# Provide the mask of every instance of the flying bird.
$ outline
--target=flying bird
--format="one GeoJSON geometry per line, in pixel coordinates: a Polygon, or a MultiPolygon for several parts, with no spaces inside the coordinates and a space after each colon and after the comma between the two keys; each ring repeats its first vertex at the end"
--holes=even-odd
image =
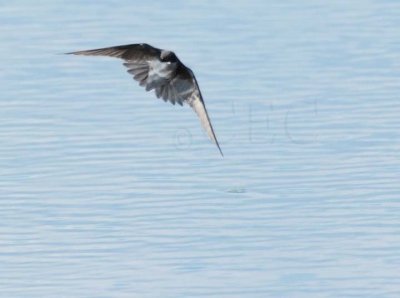
{"type": "Polygon", "coordinates": [[[182,106],[184,102],[193,108],[199,118],[202,126],[211,140],[216,144],[221,155],[223,155],[205,106],[199,86],[192,70],[184,65],[172,51],[160,49],[144,43],[139,44],[134,44],[117,46],[97,49],[72,52],[66,54],[93,56],[107,56],[119,58],[124,60],[123,65],[128,68],[127,72],[133,75],[134,80],[138,81],[140,86],[145,87],[146,91],[155,90],[156,98],[162,98],[165,102],[169,101],[173,104],[177,103],[182,106]]]}

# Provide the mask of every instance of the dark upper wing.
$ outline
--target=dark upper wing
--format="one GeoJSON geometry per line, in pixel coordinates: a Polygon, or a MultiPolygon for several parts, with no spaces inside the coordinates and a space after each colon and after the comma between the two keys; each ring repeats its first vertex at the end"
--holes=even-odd
{"type": "Polygon", "coordinates": [[[139,44],[134,44],[117,46],[97,49],[81,51],[71,52],[66,54],[82,55],[93,56],[107,56],[119,58],[126,60],[139,61],[145,61],[149,59],[155,59],[159,57],[161,50],[144,43],[139,44]]]}

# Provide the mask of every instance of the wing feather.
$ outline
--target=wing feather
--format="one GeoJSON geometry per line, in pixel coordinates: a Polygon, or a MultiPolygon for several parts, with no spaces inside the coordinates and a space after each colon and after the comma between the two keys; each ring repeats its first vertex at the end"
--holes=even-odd
{"type": "Polygon", "coordinates": [[[201,125],[206,132],[208,136],[215,144],[217,146],[220,153],[223,157],[223,154],[216,136],[205,106],[204,102],[201,96],[201,94],[193,94],[189,102],[189,104],[199,117],[201,125]]]}
{"type": "Polygon", "coordinates": [[[117,46],[90,50],[79,51],[67,53],[68,54],[80,55],[93,56],[107,56],[119,58],[126,60],[137,61],[145,61],[150,58],[153,59],[158,58],[161,52],[161,49],[156,48],[149,45],[145,43],[139,44],[133,44],[117,46]]]}

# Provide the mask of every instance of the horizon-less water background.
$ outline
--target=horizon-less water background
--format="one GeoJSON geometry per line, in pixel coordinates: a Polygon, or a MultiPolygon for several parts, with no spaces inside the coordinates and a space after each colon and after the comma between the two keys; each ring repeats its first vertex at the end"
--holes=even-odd
{"type": "Polygon", "coordinates": [[[0,297],[400,297],[400,100],[400,3],[396,1],[192,1],[123,1],[100,2],[62,1],[0,1],[0,297]],[[221,158],[216,147],[205,136],[194,113],[188,108],[166,104],[138,86],[126,72],[120,61],[112,58],[67,56],[65,52],[138,42],[144,42],[174,51],[196,74],[225,157],[221,158]]]}

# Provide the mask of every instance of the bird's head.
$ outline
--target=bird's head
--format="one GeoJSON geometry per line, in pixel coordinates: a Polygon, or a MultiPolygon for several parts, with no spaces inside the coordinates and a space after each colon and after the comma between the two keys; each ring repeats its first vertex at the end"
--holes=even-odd
{"type": "Polygon", "coordinates": [[[178,60],[174,52],[170,51],[162,50],[160,56],[160,60],[163,62],[177,62],[178,60]]]}

